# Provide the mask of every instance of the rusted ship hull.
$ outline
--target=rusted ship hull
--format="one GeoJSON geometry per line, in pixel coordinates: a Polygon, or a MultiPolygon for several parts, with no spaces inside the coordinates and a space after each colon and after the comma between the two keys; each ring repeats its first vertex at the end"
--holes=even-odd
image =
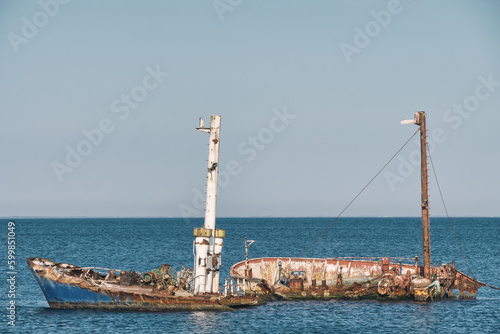
{"type": "Polygon", "coordinates": [[[120,276],[109,279],[109,273],[105,275],[91,268],[84,268],[62,263],[55,263],[51,260],[39,258],[29,258],[27,261],[51,308],[64,309],[89,308],[94,309],[109,309],[151,311],[214,310],[223,311],[262,304],[263,302],[252,296],[243,296],[218,294],[194,295],[184,290],[175,287],[163,289],[157,289],[153,286],[146,286],[138,282],[133,284],[124,280],[120,281],[120,276]]]}
{"type": "MultiPolygon", "coordinates": [[[[413,259],[404,258],[329,258],[325,259],[297,258],[268,258],[248,259],[248,246],[252,244],[245,237],[246,260],[233,265],[230,270],[231,277],[236,278],[246,292],[258,294],[264,298],[275,299],[320,299],[347,298],[351,299],[370,298],[393,300],[412,298],[417,301],[428,301],[454,296],[454,291],[458,289],[458,298],[475,298],[478,289],[486,285],[456,270],[454,262],[432,267],[431,262],[429,204],[428,182],[427,143],[426,112],[420,111],[415,113],[413,120],[403,120],[401,124],[414,124],[419,126],[421,154],[421,191],[423,266],[419,266],[417,256],[413,259]]],[[[373,178],[345,208],[341,213],[342,214],[373,180],[373,178]]],[[[332,226],[333,222],[320,234],[319,238],[332,226]]],[[[316,242],[314,240],[304,253],[316,242]]],[[[400,150],[410,141],[409,139],[400,150]]],[[[375,176],[379,175],[383,168],[375,176]]]]}
{"type": "Polygon", "coordinates": [[[237,280],[247,294],[256,294],[262,298],[270,300],[277,299],[291,300],[316,299],[324,300],[335,299],[364,299],[397,300],[411,299],[422,301],[451,297],[468,298],[475,298],[477,291],[483,284],[456,270],[453,263],[439,267],[432,267],[432,281],[425,281],[422,277],[423,268],[415,263],[404,263],[396,259],[383,258],[378,261],[357,259],[335,258],[324,259],[302,258],[259,258],[237,263],[230,268],[230,275],[237,280]]]}

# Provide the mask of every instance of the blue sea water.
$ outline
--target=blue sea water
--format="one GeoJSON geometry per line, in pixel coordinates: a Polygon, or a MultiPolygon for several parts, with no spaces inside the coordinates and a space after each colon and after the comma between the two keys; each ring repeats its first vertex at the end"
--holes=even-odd
{"type": "MultiPolygon", "coordinates": [[[[178,268],[192,265],[192,228],[202,226],[203,219],[161,218],[77,218],[65,219],[31,218],[27,219],[1,220],[2,245],[1,286],[0,293],[1,311],[0,332],[39,333],[140,333],[144,332],[189,333],[363,333],[371,332],[396,333],[415,331],[422,333],[448,332],[453,333],[500,333],[500,291],[487,288],[480,289],[476,300],[448,300],[431,303],[362,301],[292,302],[273,302],[262,306],[230,312],[162,312],[150,313],[85,310],[51,310],[25,261],[26,257],[43,257],[82,266],[96,266],[144,272],[166,263],[178,268]],[[15,299],[9,296],[7,245],[9,220],[15,223],[15,299]],[[15,300],[15,328],[8,325],[8,308],[10,300],[15,300]]],[[[332,227],[304,256],[309,257],[357,256],[378,256],[411,257],[421,253],[420,218],[340,218],[332,227]]],[[[250,247],[250,257],[281,256],[299,256],[333,219],[329,218],[218,218],[217,226],[226,230],[221,277],[228,277],[229,266],[244,259],[244,237],[258,241],[250,247]]],[[[500,287],[500,218],[452,218],[454,229],[470,268],[478,280],[500,287]]],[[[433,218],[431,223],[432,261],[440,264],[455,259],[459,270],[469,273],[446,218],[433,218]]]]}

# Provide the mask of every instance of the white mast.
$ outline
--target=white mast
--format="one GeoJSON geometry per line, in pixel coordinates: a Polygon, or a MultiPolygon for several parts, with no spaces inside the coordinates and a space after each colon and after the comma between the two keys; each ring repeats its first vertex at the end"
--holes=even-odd
{"type": "Polygon", "coordinates": [[[206,199],[205,216],[204,227],[194,229],[196,255],[195,256],[195,273],[194,292],[202,294],[205,293],[219,293],[219,273],[221,261],[221,251],[225,235],[225,231],[216,229],[215,225],[216,213],[217,186],[218,168],[218,162],[220,139],[220,128],[221,116],[215,115],[211,116],[210,128],[203,127],[203,119],[200,117],[200,125],[195,129],[210,134],[209,145],[208,170],[207,180],[206,199]]]}

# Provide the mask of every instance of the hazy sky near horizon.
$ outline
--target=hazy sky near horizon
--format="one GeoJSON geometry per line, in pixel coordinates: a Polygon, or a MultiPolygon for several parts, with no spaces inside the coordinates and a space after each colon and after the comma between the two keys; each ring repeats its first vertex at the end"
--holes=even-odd
{"type": "MultiPolygon", "coordinates": [[[[413,118],[414,111],[426,110],[433,160],[450,216],[500,216],[500,19],[500,2],[492,0],[458,1],[293,1],[210,0],[202,1],[68,1],[0,1],[0,216],[203,216],[208,136],[195,130],[200,116],[208,123],[212,114],[222,115],[218,216],[336,216],[418,128],[413,125],[400,125],[400,120],[413,118]]],[[[416,136],[346,212],[344,216],[418,216],[420,212],[420,180],[416,136]]],[[[431,211],[434,216],[445,214],[431,170],[431,211]]]]}

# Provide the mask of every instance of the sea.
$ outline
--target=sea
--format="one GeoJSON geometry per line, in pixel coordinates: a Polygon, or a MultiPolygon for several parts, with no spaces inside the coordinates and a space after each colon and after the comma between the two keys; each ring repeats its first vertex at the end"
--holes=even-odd
{"type": "MultiPolygon", "coordinates": [[[[41,290],[26,264],[27,257],[41,257],[82,266],[92,266],[144,272],[168,263],[176,269],[193,266],[193,228],[203,226],[203,219],[165,218],[25,218],[21,219],[1,219],[2,251],[0,297],[1,308],[0,333],[256,333],[500,333],[500,291],[485,287],[480,289],[475,300],[448,300],[426,303],[407,301],[394,302],[337,300],[331,301],[318,301],[270,302],[266,305],[226,312],[148,312],[50,309],[41,290]],[[12,318],[12,304],[15,305],[13,323],[12,318]]],[[[245,259],[244,237],[257,241],[249,247],[249,258],[274,256],[281,257],[296,256],[324,258],[345,256],[354,257],[388,256],[393,257],[414,257],[422,252],[420,218],[392,217],[301,218],[217,218],[217,227],[226,230],[222,258],[221,281],[229,276],[229,266],[245,259]],[[329,224],[333,226],[317,239],[329,224]]],[[[500,288],[500,218],[483,218],[463,217],[450,219],[437,217],[431,220],[432,264],[450,263],[454,258],[458,269],[470,275],[469,269],[478,280],[500,288]]]]}

